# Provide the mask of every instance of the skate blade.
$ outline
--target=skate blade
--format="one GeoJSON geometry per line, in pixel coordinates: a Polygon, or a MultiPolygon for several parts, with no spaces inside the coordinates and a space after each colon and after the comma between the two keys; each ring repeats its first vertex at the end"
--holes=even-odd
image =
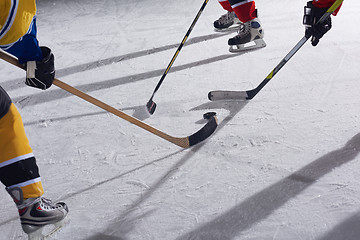
{"type": "Polygon", "coordinates": [[[49,224],[45,226],[40,228],[34,232],[29,234],[28,235],[28,240],[46,240],[50,238],[66,224],[70,221],[68,217],[65,217],[64,219],[58,222],[53,224],[49,224]]]}
{"type": "Polygon", "coordinates": [[[233,53],[235,53],[250,50],[260,48],[266,47],[266,44],[264,40],[262,39],[258,39],[246,44],[242,44],[238,45],[230,46],[229,51],[233,53]]]}

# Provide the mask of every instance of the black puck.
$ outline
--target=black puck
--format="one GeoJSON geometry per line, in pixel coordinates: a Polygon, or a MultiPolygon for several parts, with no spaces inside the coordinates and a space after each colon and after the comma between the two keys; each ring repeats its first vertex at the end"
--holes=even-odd
{"type": "Polygon", "coordinates": [[[208,112],[204,114],[203,115],[204,120],[205,119],[209,119],[213,117],[214,116],[216,116],[216,112],[208,112]]]}

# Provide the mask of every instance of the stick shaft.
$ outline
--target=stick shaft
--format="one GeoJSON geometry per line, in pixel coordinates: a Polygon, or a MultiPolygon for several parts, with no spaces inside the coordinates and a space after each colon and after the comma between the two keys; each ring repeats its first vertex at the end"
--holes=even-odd
{"type": "Polygon", "coordinates": [[[175,60],[190,34],[195,25],[204,9],[209,0],[205,0],[203,4],[197,14],[191,25],[180,44],[177,50],[173,56],[171,60],[163,74],[160,80],[154,90],[152,95],[150,99],[152,99],[160,87],[170,69],[175,61],[175,60]]]}

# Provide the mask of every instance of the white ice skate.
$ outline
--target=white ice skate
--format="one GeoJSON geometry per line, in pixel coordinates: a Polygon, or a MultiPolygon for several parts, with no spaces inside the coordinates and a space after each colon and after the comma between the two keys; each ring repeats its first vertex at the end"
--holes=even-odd
{"type": "Polygon", "coordinates": [[[66,217],[68,213],[68,208],[66,204],[62,202],[54,203],[47,199],[42,197],[34,198],[24,199],[22,189],[17,187],[12,188],[7,188],[8,193],[11,195],[18,208],[20,219],[21,225],[24,232],[28,234],[28,240],[34,240],[47,239],[62,227],[68,221],[66,217]]]}
{"type": "Polygon", "coordinates": [[[240,21],[234,12],[227,12],[226,14],[222,15],[219,19],[214,22],[214,31],[219,32],[232,31],[236,31],[241,23],[240,21]]]}
{"type": "Polygon", "coordinates": [[[238,35],[228,40],[228,45],[230,46],[229,51],[232,52],[240,52],[253,49],[265,47],[266,45],[265,41],[263,39],[264,36],[264,32],[261,26],[261,24],[258,18],[254,19],[242,24],[239,29],[238,35]]]}

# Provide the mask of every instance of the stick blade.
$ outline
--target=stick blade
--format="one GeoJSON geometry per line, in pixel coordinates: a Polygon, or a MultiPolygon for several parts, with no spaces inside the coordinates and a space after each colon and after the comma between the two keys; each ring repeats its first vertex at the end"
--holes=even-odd
{"type": "Polygon", "coordinates": [[[216,115],[213,115],[208,121],[205,126],[203,126],[200,130],[188,137],[189,141],[189,146],[192,146],[197,144],[208,138],[208,137],[214,133],[218,125],[218,121],[217,120],[216,115]]]}
{"type": "Polygon", "coordinates": [[[156,103],[150,99],[146,105],[148,112],[152,115],[155,111],[156,107],[156,103]]]}
{"type": "Polygon", "coordinates": [[[229,101],[242,101],[250,99],[248,95],[247,91],[230,91],[217,90],[213,91],[210,91],[208,94],[208,99],[212,101],[228,100],[229,101]]]}

